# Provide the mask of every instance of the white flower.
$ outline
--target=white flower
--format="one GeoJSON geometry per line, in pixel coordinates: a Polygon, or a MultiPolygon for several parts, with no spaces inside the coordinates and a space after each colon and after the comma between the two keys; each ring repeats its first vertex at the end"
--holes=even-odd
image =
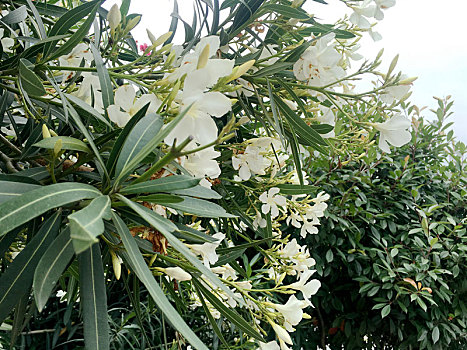
{"type": "Polygon", "coordinates": [[[122,19],[120,10],[117,4],[114,4],[109,11],[107,17],[108,22],[109,20],[109,24],[111,31],[114,31],[120,23],[122,19]]]}
{"type": "Polygon", "coordinates": [[[298,212],[294,211],[292,211],[289,216],[286,220],[287,225],[290,225],[291,222],[293,227],[299,228],[302,226],[300,222],[298,222],[303,220],[301,216],[298,212]]]}
{"type": "Polygon", "coordinates": [[[167,275],[179,281],[187,281],[192,279],[192,276],[188,273],[179,267],[167,267],[169,268],[165,268],[164,271],[167,275]]]}
{"type": "Polygon", "coordinates": [[[301,320],[302,320],[303,316],[303,308],[304,308],[310,305],[305,301],[298,300],[295,295],[291,295],[288,300],[286,304],[282,305],[278,304],[273,304],[273,307],[283,315],[287,323],[293,326],[298,325],[301,320]]]}
{"type": "Polygon", "coordinates": [[[380,149],[387,153],[391,152],[389,145],[390,144],[397,147],[401,147],[411,141],[411,134],[409,130],[411,123],[408,119],[403,116],[399,114],[394,116],[390,119],[382,123],[371,123],[372,126],[380,132],[379,145],[380,149]]]}
{"type": "Polygon", "coordinates": [[[14,39],[9,37],[3,37],[4,33],[4,29],[2,28],[0,28],[0,35],[3,52],[12,52],[11,48],[14,44],[14,39]]]}
{"type": "Polygon", "coordinates": [[[270,188],[268,192],[265,192],[260,195],[259,199],[263,204],[261,208],[264,215],[271,212],[271,218],[276,218],[279,214],[278,205],[284,207],[286,204],[286,198],[278,194],[280,190],[276,187],[272,187],[274,188],[270,188]]]}
{"type": "Polygon", "coordinates": [[[266,220],[262,217],[260,212],[257,211],[256,214],[255,218],[252,224],[255,230],[258,226],[262,228],[264,228],[268,225],[267,224],[266,220]]]}
{"type": "Polygon", "coordinates": [[[191,174],[196,177],[203,177],[207,176],[213,179],[217,178],[221,173],[221,171],[218,162],[214,159],[221,155],[220,152],[215,151],[213,146],[189,155],[186,158],[182,163],[183,167],[191,174]]]}
{"type": "MultiPolygon", "coordinates": [[[[391,86],[385,89],[383,93],[380,96],[381,100],[386,103],[389,104],[393,103],[394,100],[399,100],[403,98],[409,91],[411,87],[411,84],[400,84],[395,86],[391,86]]],[[[401,75],[400,79],[403,80],[408,78],[407,75],[401,75]]]]}
{"type": "Polygon", "coordinates": [[[315,270],[307,270],[301,274],[300,277],[299,281],[296,282],[288,286],[290,288],[301,291],[303,295],[306,299],[309,299],[312,295],[316,294],[321,285],[321,283],[319,280],[315,279],[308,281],[311,276],[317,271],[315,270]]]}
{"type": "Polygon", "coordinates": [[[16,133],[13,127],[13,125],[10,125],[9,128],[5,127],[1,127],[0,130],[3,133],[7,136],[12,136],[16,137],[16,133]]]}
{"type": "Polygon", "coordinates": [[[115,104],[109,106],[107,110],[110,120],[117,124],[120,127],[124,127],[131,118],[134,115],[143,107],[150,102],[147,113],[156,113],[162,102],[153,94],[146,94],[142,95],[138,98],[136,98],[136,93],[134,87],[131,85],[124,85],[117,88],[115,95],[115,104]]]}
{"type": "Polygon", "coordinates": [[[375,15],[374,13],[374,18],[378,20],[382,20],[384,18],[384,14],[382,10],[392,7],[396,4],[396,1],[394,0],[374,0],[376,4],[375,15]]]}
{"type": "Polygon", "coordinates": [[[190,247],[194,253],[201,256],[203,260],[204,265],[208,267],[212,264],[215,264],[218,260],[218,256],[215,251],[225,237],[223,233],[218,232],[211,237],[218,239],[217,242],[213,243],[196,244],[190,245],[190,247]]]}
{"type": "Polygon", "coordinates": [[[267,343],[260,342],[259,345],[259,349],[256,350],[280,350],[280,346],[278,345],[276,341],[271,341],[267,343]]]}
{"type": "Polygon", "coordinates": [[[216,267],[211,269],[214,273],[221,274],[222,274],[222,279],[226,279],[231,278],[232,280],[236,280],[238,278],[237,275],[236,271],[228,264],[225,265],[216,267]]]}
{"type": "Polygon", "coordinates": [[[319,221],[316,218],[311,221],[308,221],[308,219],[305,219],[301,228],[300,234],[302,238],[304,238],[308,235],[306,234],[316,234],[319,232],[317,228],[316,229],[316,225],[319,225],[319,221]]]}
{"type": "Polygon", "coordinates": [[[230,99],[218,91],[204,92],[213,80],[213,76],[206,73],[208,72],[201,69],[188,74],[184,83],[184,88],[181,97],[180,110],[182,111],[191,106],[189,110],[180,122],[164,140],[165,144],[172,144],[175,139],[181,142],[190,136],[193,136],[195,142],[203,146],[216,140],[218,131],[215,123],[211,116],[218,117],[222,116],[231,110],[231,103],[230,99]]]}
{"type": "Polygon", "coordinates": [[[368,29],[371,25],[367,18],[373,17],[375,13],[376,7],[372,2],[372,0],[364,0],[357,6],[352,6],[353,12],[350,17],[350,22],[363,29],[368,29]]]}
{"type": "Polygon", "coordinates": [[[265,175],[265,169],[271,164],[261,153],[261,149],[250,145],[246,147],[246,148],[243,154],[240,153],[232,157],[232,165],[235,170],[239,170],[239,175],[240,179],[245,181],[250,179],[251,175],[265,175]]]}
{"type": "Polygon", "coordinates": [[[298,244],[296,239],[295,238],[293,239],[285,245],[285,247],[279,251],[279,254],[284,257],[286,258],[290,258],[295,256],[299,254],[300,252],[300,247],[298,244]]]}
{"type": "MultiPolygon", "coordinates": [[[[93,56],[87,44],[81,43],[76,46],[73,49],[68,55],[63,55],[58,58],[60,66],[71,67],[79,67],[84,59],[85,67],[89,66],[89,63],[93,60],[93,56]]],[[[62,80],[64,81],[72,77],[75,73],[71,71],[63,71],[63,76],[62,80]]]]}
{"type": "Polygon", "coordinates": [[[78,91],[77,91],[72,94],[79,98],[88,104],[93,106],[99,113],[104,114],[104,108],[100,83],[98,76],[93,74],[89,72],[83,72],[82,75],[84,78],[79,87],[78,91]]]}
{"type": "Polygon", "coordinates": [[[330,33],[318,39],[314,45],[306,49],[305,51],[293,67],[293,71],[297,79],[307,81],[308,85],[319,86],[324,86],[342,78],[345,76],[345,71],[338,65],[342,58],[342,55],[334,48],[335,44],[331,43],[335,37],[335,33],[330,33]]]}
{"type": "Polygon", "coordinates": [[[273,322],[271,322],[272,327],[276,334],[278,338],[287,344],[293,345],[292,339],[291,338],[288,332],[282,327],[273,322]]]}

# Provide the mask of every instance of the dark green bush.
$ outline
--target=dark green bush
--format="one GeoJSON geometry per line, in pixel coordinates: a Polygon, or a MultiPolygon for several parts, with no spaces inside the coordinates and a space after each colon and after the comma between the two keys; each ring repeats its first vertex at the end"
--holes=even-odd
{"type": "Polygon", "coordinates": [[[323,286],[313,300],[317,308],[308,324],[304,323],[296,332],[297,343],[306,349],[327,345],[332,349],[382,349],[450,349],[465,348],[467,339],[466,327],[467,319],[467,234],[466,145],[453,139],[453,131],[445,133],[450,124],[444,124],[450,104],[439,99],[438,119],[432,123],[416,118],[412,142],[390,154],[382,155],[380,159],[372,159],[368,155],[360,161],[352,161],[346,165],[329,163],[329,172],[317,171],[311,175],[331,197],[327,215],[318,235],[308,237],[308,243],[317,262],[317,272],[323,286]],[[315,331],[310,331],[310,325],[315,325],[315,331]]]}

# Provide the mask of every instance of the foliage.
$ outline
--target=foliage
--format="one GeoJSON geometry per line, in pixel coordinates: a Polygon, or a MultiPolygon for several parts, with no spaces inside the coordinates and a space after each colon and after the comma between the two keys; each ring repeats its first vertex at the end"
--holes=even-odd
{"type": "Polygon", "coordinates": [[[414,106],[409,108],[413,115],[415,126],[411,142],[390,155],[380,155],[376,158],[366,154],[358,161],[352,161],[344,165],[344,159],[326,160],[312,172],[310,181],[324,189],[331,197],[326,218],[322,223],[319,235],[309,237],[306,242],[314,248],[313,255],[317,262],[316,269],[323,285],[313,301],[317,307],[313,320],[302,324],[296,334],[297,343],[310,350],[312,345],[327,343],[331,349],[391,348],[450,349],[463,348],[467,343],[466,325],[467,321],[466,230],[467,207],[466,146],[453,138],[453,131],[447,131],[451,123],[445,123],[452,101],[439,99],[439,108],[435,111],[437,118],[429,123],[419,116],[420,111],[414,106]],[[309,322],[313,322],[319,332],[309,332],[309,322]]]}
{"type": "MultiPolygon", "coordinates": [[[[141,16],[130,12],[131,0],[105,9],[102,1],[14,0],[2,3],[1,25],[0,100],[0,320],[6,345],[14,348],[17,342],[29,347],[106,349],[127,347],[180,348],[190,345],[194,348],[288,349],[293,343],[291,335],[312,306],[310,300],[322,283],[313,276],[315,260],[302,240],[317,233],[330,196],[321,190],[333,192],[324,182],[307,185],[303,169],[307,163],[319,168],[322,162],[315,152],[331,158],[343,153],[355,158],[362,148],[374,151],[372,137],[379,132],[379,146],[385,153],[410,141],[410,122],[402,113],[413,79],[395,72],[397,56],[386,73],[378,71],[382,54],[354,69],[360,35],[374,34],[369,18],[381,19],[389,3],[345,1],[353,15],[335,24],[320,23],[303,8],[303,1],[267,0],[196,0],[192,24],[181,18],[175,1],[170,31],[157,37],[148,31],[149,45],[138,47],[131,33],[141,16]],[[375,79],[373,89],[361,92],[354,83],[365,75],[375,79]],[[182,46],[171,43],[178,25],[183,24],[185,38],[182,46]],[[300,227],[300,239],[289,239],[289,226],[300,227]],[[359,106],[365,106],[365,114],[354,113],[359,106]]],[[[431,296],[419,290],[419,302],[431,296]]]]}

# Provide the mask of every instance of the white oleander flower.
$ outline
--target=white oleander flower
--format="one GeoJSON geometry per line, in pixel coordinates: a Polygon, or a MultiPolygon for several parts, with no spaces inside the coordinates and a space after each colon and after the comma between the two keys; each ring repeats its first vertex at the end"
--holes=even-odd
{"type": "Polygon", "coordinates": [[[218,232],[211,237],[217,239],[217,242],[213,243],[194,244],[189,246],[195,254],[202,256],[203,262],[205,266],[210,267],[210,265],[215,264],[218,260],[218,256],[215,250],[220,244],[225,237],[223,233],[218,232]]]}
{"type": "Polygon", "coordinates": [[[179,281],[187,281],[192,279],[192,278],[191,274],[188,273],[179,267],[167,267],[169,268],[165,268],[164,271],[167,275],[179,281]]]}
{"type": "Polygon", "coordinates": [[[299,324],[303,317],[303,308],[309,307],[309,303],[307,301],[299,300],[294,296],[296,295],[291,295],[288,300],[287,303],[283,305],[279,304],[273,304],[273,307],[278,311],[284,316],[285,320],[289,325],[294,326],[299,324]]]}
{"type": "Polygon", "coordinates": [[[367,18],[371,18],[375,15],[376,5],[370,0],[365,0],[361,2],[356,6],[352,6],[353,12],[350,17],[350,22],[355,25],[362,29],[366,29],[370,28],[371,24],[367,18]]]}
{"type": "Polygon", "coordinates": [[[260,212],[257,211],[256,214],[255,218],[252,224],[255,230],[258,226],[262,228],[264,228],[268,225],[267,224],[266,220],[262,217],[260,212]]]}
{"type": "Polygon", "coordinates": [[[182,165],[189,173],[195,177],[201,178],[206,176],[212,179],[216,178],[221,174],[221,170],[218,163],[215,159],[221,155],[221,153],[214,150],[214,146],[188,155],[185,160],[182,161],[182,165]]]}
{"type": "Polygon", "coordinates": [[[273,322],[271,322],[272,327],[280,341],[282,341],[286,343],[286,344],[293,345],[292,339],[286,329],[273,322]]]}
{"type": "Polygon", "coordinates": [[[134,115],[144,106],[149,103],[147,113],[156,113],[162,102],[153,94],[144,94],[137,98],[135,90],[132,85],[124,85],[117,88],[115,95],[115,104],[109,106],[107,110],[110,120],[115,123],[120,127],[124,127],[131,118],[134,115]]]}
{"type": "MultiPolygon", "coordinates": [[[[386,103],[388,104],[392,104],[395,100],[398,101],[402,99],[409,91],[411,87],[411,83],[407,84],[401,84],[393,86],[387,87],[384,91],[380,96],[381,100],[386,103]]],[[[408,76],[403,74],[399,79],[403,80],[408,78],[408,76]]]]}
{"type": "Polygon", "coordinates": [[[9,37],[3,37],[4,33],[4,29],[2,28],[0,28],[0,35],[3,52],[11,53],[12,52],[11,47],[14,46],[14,39],[9,37]]]}
{"type": "Polygon", "coordinates": [[[391,152],[389,145],[390,144],[397,147],[401,147],[411,141],[412,136],[409,130],[411,123],[408,119],[403,116],[399,114],[394,116],[388,120],[382,123],[371,123],[372,126],[380,132],[379,145],[380,149],[387,153],[391,152]]]}
{"type": "Polygon", "coordinates": [[[316,294],[319,289],[321,285],[320,281],[316,279],[308,280],[317,270],[306,270],[305,272],[301,273],[299,281],[295,282],[288,286],[290,288],[301,291],[303,295],[308,300],[312,295],[316,294]]]}
{"type": "Polygon", "coordinates": [[[271,213],[271,218],[276,218],[279,214],[278,205],[284,207],[286,204],[286,198],[278,194],[280,190],[276,187],[272,187],[274,188],[270,188],[268,192],[265,192],[260,195],[259,199],[263,204],[261,208],[263,214],[271,213]]]}
{"type": "Polygon", "coordinates": [[[313,220],[309,221],[307,217],[303,222],[300,233],[301,237],[304,238],[308,235],[306,234],[318,234],[318,229],[315,225],[319,225],[319,220],[315,218],[313,220]]]}
{"type": "Polygon", "coordinates": [[[396,1],[394,0],[374,0],[374,1],[376,4],[374,18],[378,20],[382,20],[384,18],[384,14],[382,10],[392,7],[396,4],[396,1]]]}
{"type": "Polygon", "coordinates": [[[16,139],[16,133],[13,127],[13,125],[10,125],[9,128],[5,127],[1,127],[0,130],[3,133],[7,136],[14,136],[16,139]]]}
{"type": "Polygon", "coordinates": [[[271,341],[267,343],[260,342],[259,344],[259,348],[256,350],[281,350],[279,344],[275,341],[271,341]]]}
{"type": "Polygon", "coordinates": [[[231,278],[233,281],[237,279],[238,278],[237,275],[236,271],[228,264],[225,265],[216,267],[211,269],[214,273],[221,274],[222,274],[222,279],[227,279],[231,278]]]}
{"type": "Polygon", "coordinates": [[[77,91],[72,94],[74,95],[90,105],[100,113],[103,114],[104,112],[104,108],[100,83],[99,77],[89,72],[83,72],[82,75],[84,78],[79,87],[77,91]]]}
{"type": "Polygon", "coordinates": [[[117,28],[120,23],[122,19],[121,13],[119,8],[117,4],[114,4],[109,11],[107,17],[111,31],[113,31],[117,28]]]}
{"type": "Polygon", "coordinates": [[[265,169],[270,165],[270,161],[269,161],[263,156],[260,148],[248,145],[243,153],[236,154],[232,158],[232,165],[235,170],[239,170],[239,179],[246,181],[250,179],[251,175],[265,175],[265,169]]]}
{"type": "MultiPolygon", "coordinates": [[[[73,49],[69,54],[61,56],[58,59],[60,66],[67,67],[79,67],[84,59],[85,66],[83,66],[88,67],[90,62],[93,60],[93,56],[90,50],[88,45],[84,43],[81,43],[76,46],[73,49]]],[[[62,71],[62,80],[64,81],[72,77],[76,73],[72,71],[62,71]]]]}

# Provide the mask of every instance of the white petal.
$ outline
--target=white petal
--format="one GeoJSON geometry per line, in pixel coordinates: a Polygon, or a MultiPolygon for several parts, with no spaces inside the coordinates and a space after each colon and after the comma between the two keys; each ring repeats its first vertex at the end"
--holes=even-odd
{"type": "Polygon", "coordinates": [[[123,85],[118,88],[115,93],[115,104],[116,104],[126,111],[129,112],[131,108],[133,105],[136,94],[135,93],[134,87],[131,85],[123,85]]]}
{"type": "Polygon", "coordinates": [[[214,56],[219,48],[220,44],[220,38],[217,36],[206,36],[208,37],[201,38],[198,44],[196,45],[195,49],[195,53],[199,56],[207,44],[211,45],[210,46],[209,53],[209,57],[210,57],[214,56]]]}
{"type": "Polygon", "coordinates": [[[156,113],[162,102],[153,94],[145,94],[140,97],[137,100],[134,104],[132,108],[132,111],[134,114],[147,104],[150,103],[150,104],[148,108],[147,113],[156,113]]]}
{"type": "Polygon", "coordinates": [[[107,109],[108,114],[111,121],[115,123],[120,127],[124,127],[131,118],[130,114],[125,112],[121,111],[119,106],[115,105],[110,105],[107,109]]]}
{"type": "Polygon", "coordinates": [[[219,92],[209,92],[202,95],[198,102],[199,109],[206,112],[212,116],[220,117],[222,116],[231,110],[231,102],[229,98],[219,92]]]}

